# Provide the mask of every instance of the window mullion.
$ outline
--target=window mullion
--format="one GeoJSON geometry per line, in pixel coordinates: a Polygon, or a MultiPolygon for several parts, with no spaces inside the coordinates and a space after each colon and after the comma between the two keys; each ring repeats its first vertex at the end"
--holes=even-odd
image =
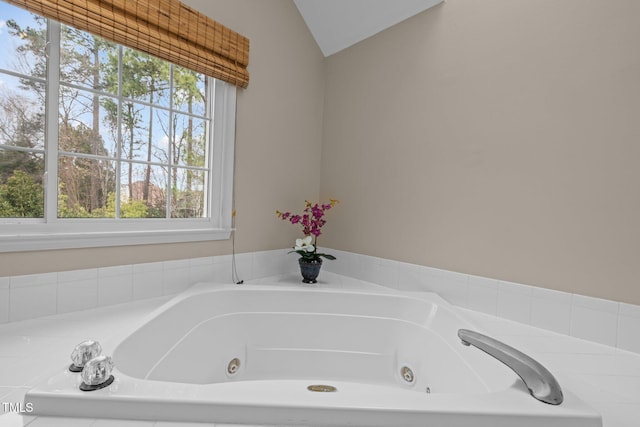
{"type": "Polygon", "coordinates": [[[171,216],[172,192],[173,188],[172,176],[173,172],[173,153],[172,149],[173,145],[173,127],[175,112],[175,107],[174,102],[175,98],[174,93],[174,65],[170,64],[169,83],[169,94],[170,98],[169,107],[170,105],[169,113],[168,136],[168,145],[167,150],[168,154],[167,181],[166,214],[166,218],[170,220],[171,216]]]}
{"type": "Polygon", "coordinates": [[[57,223],[58,209],[58,149],[59,137],[58,122],[60,66],[60,23],[48,19],[47,34],[47,76],[46,91],[45,124],[46,131],[45,144],[45,221],[49,223],[57,223]]]}
{"type": "Polygon", "coordinates": [[[211,191],[213,187],[214,174],[213,171],[213,162],[214,162],[212,149],[213,129],[213,123],[215,100],[215,80],[210,77],[206,77],[205,92],[206,90],[206,111],[208,111],[208,117],[211,118],[207,123],[206,130],[205,159],[207,159],[206,168],[207,166],[207,179],[205,180],[204,201],[204,205],[206,213],[205,217],[212,217],[214,214],[212,202],[211,191]]]}
{"type": "Polygon", "coordinates": [[[117,107],[117,134],[116,157],[117,157],[116,166],[115,205],[116,203],[115,212],[115,217],[116,219],[120,218],[121,186],[122,156],[122,148],[123,142],[122,127],[123,95],[123,46],[118,46],[118,87],[117,96],[118,100],[117,107]]]}

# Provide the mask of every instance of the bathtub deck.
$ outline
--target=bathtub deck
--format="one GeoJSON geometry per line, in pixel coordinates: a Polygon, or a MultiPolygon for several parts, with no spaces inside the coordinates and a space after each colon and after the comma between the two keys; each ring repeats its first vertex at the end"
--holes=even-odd
{"type": "MultiPolygon", "coordinates": [[[[629,427],[637,425],[637,415],[640,411],[640,355],[527,326],[464,309],[468,317],[496,337],[528,353],[549,368],[558,379],[560,383],[603,414],[603,427],[629,427]]],[[[156,299],[8,324],[0,326],[0,402],[21,402],[27,390],[59,370],[61,359],[65,364],[73,345],[95,334],[102,336],[115,335],[165,302],[167,297],[156,299]]],[[[52,427],[56,426],[137,427],[214,426],[205,424],[65,418],[27,416],[9,411],[5,404],[1,406],[4,415],[0,415],[0,427],[9,426],[52,427]]],[[[323,272],[322,280],[332,283],[319,286],[354,288],[384,288],[354,279],[323,272]]],[[[298,276],[284,276],[279,279],[283,285],[298,286],[298,276]]]]}

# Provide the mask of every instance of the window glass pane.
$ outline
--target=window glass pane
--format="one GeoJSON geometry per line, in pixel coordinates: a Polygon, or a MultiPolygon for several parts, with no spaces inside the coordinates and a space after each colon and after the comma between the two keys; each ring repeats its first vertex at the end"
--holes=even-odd
{"type": "Polygon", "coordinates": [[[120,128],[121,132],[122,150],[121,158],[129,160],[155,161],[166,162],[166,131],[169,121],[167,112],[162,110],[157,110],[143,104],[131,102],[125,102],[122,107],[120,128]]]}
{"type": "Polygon", "coordinates": [[[166,167],[151,165],[148,172],[145,165],[145,173],[149,173],[149,187],[147,199],[142,196],[148,208],[147,217],[154,218],[167,218],[167,195],[168,173],[166,167]]]}
{"type": "Polygon", "coordinates": [[[184,112],[201,116],[205,116],[206,96],[206,84],[207,80],[204,75],[182,67],[174,66],[174,86],[173,107],[184,112]]]}
{"type": "Polygon", "coordinates": [[[45,54],[46,38],[46,20],[16,7],[0,1],[0,67],[8,70],[35,77],[45,78],[46,70],[46,58],[45,54]]]}
{"type": "Polygon", "coordinates": [[[58,175],[58,218],[115,218],[115,163],[111,161],[91,159],[73,156],[59,156],[58,175]]]}
{"type": "Polygon", "coordinates": [[[44,218],[44,198],[43,175],[44,166],[43,155],[39,153],[9,150],[0,148],[0,218],[44,218]]]}
{"type": "Polygon", "coordinates": [[[0,72],[0,218],[44,218],[44,189],[43,184],[44,162],[44,85],[27,78],[19,78],[0,72]]]}
{"type": "Polygon", "coordinates": [[[118,91],[117,65],[118,61],[118,49],[116,44],[86,32],[78,30],[68,26],[62,25],[61,30],[60,65],[60,82],[68,83],[110,93],[116,95],[118,91]]]}
{"type": "Polygon", "coordinates": [[[205,167],[205,163],[206,145],[207,141],[206,136],[206,127],[209,120],[200,119],[184,114],[174,114],[173,126],[174,143],[172,147],[173,159],[173,164],[183,166],[205,167]]]}
{"type": "Polygon", "coordinates": [[[128,48],[123,48],[122,71],[122,96],[132,99],[146,102],[168,108],[169,106],[169,96],[170,82],[169,78],[170,64],[165,61],[142,52],[128,48]]]}
{"type": "Polygon", "coordinates": [[[168,143],[167,130],[169,126],[169,112],[151,107],[142,104],[126,102],[123,109],[122,132],[122,158],[130,160],[137,160],[149,162],[155,162],[168,163],[168,143]]]}
{"type": "Polygon", "coordinates": [[[110,157],[116,157],[118,132],[117,123],[117,99],[98,95],[90,92],[61,87],[61,94],[59,112],[59,149],[68,152],[88,154],[110,157]]]}
{"type": "Polygon", "coordinates": [[[123,162],[121,170],[120,189],[120,196],[121,208],[120,217],[125,218],[166,218],[166,207],[167,169],[163,167],[154,165],[128,162],[123,162]]]}
{"type": "Polygon", "coordinates": [[[205,171],[180,168],[172,168],[172,191],[171,218],[199,218],[207,215],[205,208],[205,197],[207,173],[205,171]]]}
{"type": "Polygon", "coordinates": [[[44,149],[44,134],[45,114],[44,107],[45,89],[44,84],[33,81],[27,78],[19,78],[6,74],[0,73],[0,145],[6,145],[40,150],[44,149]]]}

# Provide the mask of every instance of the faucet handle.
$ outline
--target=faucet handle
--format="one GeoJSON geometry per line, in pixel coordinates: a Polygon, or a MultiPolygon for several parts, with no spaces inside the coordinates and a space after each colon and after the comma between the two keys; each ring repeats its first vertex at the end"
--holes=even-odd
{"type": "Polygon", "coordinates": [[[104,388],[113,383],[114,379],[113,375],[111,375],[114,365],[111,357],[103,355],[94,358],[87,362],[82,371],[81,375],[83,382],[80,386],[80,390],[85,391],[92,391],[104,388]]]}
{"type": "Polygon", "coordinates": [[[100,343],[98,341],[88,340],[75,346],[74,350],[71,354],[71,359],[73,363],[69,367],[70,372],[81,372],[86,363],[90,360],[100,355],[102,350],[100,343]]]}

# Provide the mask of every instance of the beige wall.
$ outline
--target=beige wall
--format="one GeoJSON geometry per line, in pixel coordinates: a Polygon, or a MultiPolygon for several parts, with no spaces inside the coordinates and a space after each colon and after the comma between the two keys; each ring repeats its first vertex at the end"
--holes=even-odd
{"type": "Polygon", "coordinates": [[[342,200],[326,228],[325,244],[339,249],[587,295],[640,304],[640,24],[640,3],[636,0],[594,1],[572,0],[450,0],[327,59],[321,194],[342,200]]]}
{"type": "MultiPolygon", "coordinates": [[[[297,232],[291,227],[279,222],[274,213],[276,209],[297,209],[306,198],[314,199],[318,197],[319,187],[324,78],[323,71],[323,57],[293,2],[289,0],[190,0],[186,3],[250,38],[251,45],[249,70],[251,74],[249,88],[239,91],[238,100],[236,162],[236,251],[243,252],[289,247],[297,232]]],[[[14,253],[0,253],[0,276],[25,274],[225,254],[231,252],[230,240],[217,242],[14,253]]]]}
{"type": "MultiPolygon", "coordinates": [[[[323,61],[322,57],[291,0],[185,0],[189,4],[251,38],[250,87],[239,93],[236,168],[237,252],[287,248],[298,230],[275,219],[274,209],[299,210],[304,199],[336,197],[343,202],[331,214],[321,244],[339,249],[572,292],[640,304],[640,190],[640,120],[640,55],[639,1],[588,2],[581,0],[451,0],[323,61]]],[[[185,258],[230,253],[230,241],[0,254],[0,276],[185,258]]]]}

